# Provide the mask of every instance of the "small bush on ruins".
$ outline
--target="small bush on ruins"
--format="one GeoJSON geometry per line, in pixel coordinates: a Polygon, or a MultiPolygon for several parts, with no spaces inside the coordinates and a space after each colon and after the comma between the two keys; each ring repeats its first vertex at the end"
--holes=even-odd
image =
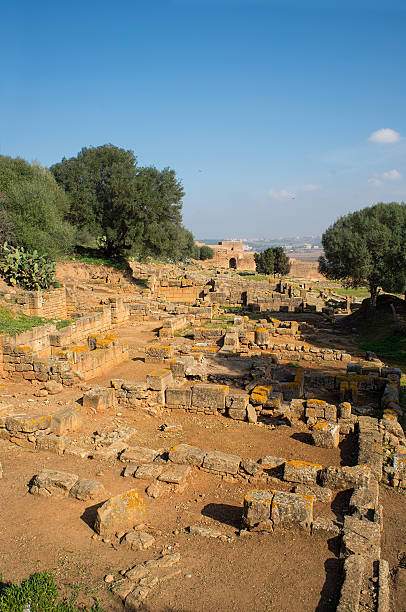
{"type": "Polygon", "coordinates": [[[213,259],[214,255],[214,253],[213,249],[208,246],[204,245],[200,247],[199,260],[204,260],[213,259]]]}
{"type": "Polygon", "coordinates": [[[67,601],[58,602],[59,594],[54,578],[49,572],[31,574],[28,579],[24,580],[19,584],[9,583],[3,583],[0,575],[0,608],[1,612],[77,612],[102,612],[97,602],[90,608],[86,606],[78,608],[74,605],[74,597],[67,601]]]}
{"type": "Polygon", "coordinates": [[[319,258],[319,271],[329,279],[341,280],[349,287],[367,286],[370,292],[372,309],[376,307],[378,288],[381,287],[384,291],[400,293],[405,291],[406,285],[406,252],[405,248],[406,236],[406,204],[393,202],[388,204],[380,203],[375,205],[347,215],[340,218],[323,233],[322,240],[324,255],[319,258]]]}
{"type": "Polygon", "coordinates": [[[46,289],[53,285],[56,281],[55,276],[55,264],[45,256],[39,254],[35,249],[32,253],[27,251],[22,247],[15,247],[7,244],[7,242],[0,246],[0,274],[6,282],[14,286],[17,285],[27,290],[33,290],[46,289]]]}
{"type": "Polygon", "coordinates": [[[0,221],[4,220],[6,214],[8,227],[4,236],[5,227],[0,231],[1,242],[8,241],[15,245],[19,245],[29,251],[37,250],[41,255],[46,253],[52,258],[65,254],[72,248],[74,235],[74,228],[64,219],[69,210],[69,201],[64,191],[56,182],[50,171],[37,164],[30,164],[23,159],[0,156],[0,198],[3,211],[0,221]]]}

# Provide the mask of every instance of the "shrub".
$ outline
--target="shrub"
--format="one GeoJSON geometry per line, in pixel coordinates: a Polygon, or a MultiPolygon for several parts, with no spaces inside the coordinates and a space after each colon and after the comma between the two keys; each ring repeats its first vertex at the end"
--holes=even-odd
{"type": "Polygon", "coordinates": [[[45,256],[39,255],[35,249],[32,253],[25,251],[24,247],[16,247],[10,246],[7,242],[0,246],[0,274],[6,281],[12,285],[18,285],[24,289],[31,290],[47,289],[56,282],[55,275],[55,264],[45,256]]]}
{"type": "Polygon", "coordinates": [[[200,247],[200,260],[202,260],[213,259],[214,255],[214,252],[212,248],[208,246],[204,245],[200,247]]]}

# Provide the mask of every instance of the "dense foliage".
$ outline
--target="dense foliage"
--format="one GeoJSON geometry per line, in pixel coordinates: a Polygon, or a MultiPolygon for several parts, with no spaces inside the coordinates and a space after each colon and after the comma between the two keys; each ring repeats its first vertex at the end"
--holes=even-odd
{"type": "Polygon", "coordinates": [[[27,290],[33,290],[46,289],[56,283],[55,274],[55,264],[47,257],[39,254],[36,250],[29,252],[22,247],[15,247],[7,244],[7,242],[0,246],[0,276],[10,284],[19,286],[27,290]]]}
{"type": "Polygon", "coordinates": [[[379,286],[385,291],[399,293],[405,291],[406,283],[406,205],[393,202],[388,204],[380,203],[375,205],[347,215],[340,218],[326,230],[322,237],[324,256],[319,257],[319,271],[329,279],[340,279],[349,286],[356,287],[362,285],[366,286],[370,289],[372,307],[376,307],[376,300],[379,286]]]}
{"type": "Polygon", "coordinates": [[[69,209],[69,200],[63,189],[59,187],[50,171],[36,164],[31,164],[19,158],[15,159],[0,155],[0,224],[3,220],[0,232],[1,243],[7,241],[31,251],[35,249],[42,255],[46,254],[54,258],[66,253],[73,247],[74,230],[66,220],[69,209]]]}
{"type": "Polygon", "coordinates": [[[260,253],[255,253],[254,257],[256,265],[256,270],[259,274],[276,275],[274,274],[285,275],[290,272],[291,264],[289,259],[282,247],[271,247],[260,253]]]}
{"type": "Polygon", "coordinates": [[[50,168],[57,181],[66,191],[70,200],[70,208],[68,218],[71,223],[94,236],[99,237],[99,244],[108,256],[121,256],[124,252],[141,258],[150,256],[174,259],[182,259],[192,254],[194,241],[192,234],[183,227],[181,211],[184,193],[183,188],[174,171],[168,168],[161,170],[151,167],[139,167],[133,152],[110,144],[97,147],[83,148],[77,156],[69,159],[64,159],[50,168]]]}

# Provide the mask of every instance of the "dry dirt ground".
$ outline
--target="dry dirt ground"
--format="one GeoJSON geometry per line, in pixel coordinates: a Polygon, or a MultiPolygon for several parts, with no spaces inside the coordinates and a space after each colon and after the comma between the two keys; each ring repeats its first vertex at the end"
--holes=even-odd
{"type": "MultiPolygon", "coordinates": [[[[247,481],[230,481],[194,470],[185,491],[153,500],[144,495],[147,505],[147,529],[157,538],[153,548],[140,552],[128,550],[115,539],[108,543],[94,537],[92,526],[97,506],[67,498],[43,498],[30,495],[27,486],[33,476],[45,468],[59,469],[101,481],[110,495],[137,487],[143,495],[148,482],[121,477],[123,463],[28,451],[0,439],[0,459],[5,474],[0,481],[0,572],[5,580],[18,581],[35,571],[52,570],[66,595],[79,590],[77,604],[90,604],[96,596],[106,612],[121,611],[124,607],[103,582],[104,576],[156,557],[164,550],[179,551],[181,555],[181,574],[153,592],[144,607],[151,612],[246,612],[331,611],[335,609],[341,584],[337,578],[341,567],[337,539],[326,536],[312,536],[302,533],[238,535],[244,494],[255,486],[247,481]],[[184,529],[192,524],[213,527],[231,539],[227,541],[190,535],[184,529]]],[[[329,465],[352,464],[356,447],[350,437],[336,449],[324,449],[311,446],[306,428],[282,426],[276,429],[234,421],[225,418],[166,411],[154,415],[120,406],[109,413],[85,415],[83,430],[72,436],[82,445],[90,442],[93,432],[127,426],[136,429],[128,444],[167,449],[181,441],[209,450],[219,450],[257,459],[265,454],[298,459],[329,465]],[[182,426],[182,432],[168,433],[159,430],[163,423],[176,423],[182,426]]],[[[393,574],[393,612],[404,612],[406,597],[405,569],[396,570],[406,551],[406,529],[405,496],[382,485],[381,496],[385,514],[382,557],[388,560],[393,574]]],[[[154,323],[122,327],[118,335],[130,345],[134,357],[89,383],[106,385],[112,377],[139,382],[160,364],[145,364],[138,355],[143,346],[154,338],[154,323]]],[[[32,395],[37,386],[6,383],[0,392],[20,412],[38,413],[80,400],[84,389],[67,390],[56,396],[35,399],[32,395]]],[[[331,507],[316,503],[315,513],[338,518],[348,502],[348,494],[337,494],[331,507]]],[[[288,488],[279,481],[278,488],[288,488]]]]}

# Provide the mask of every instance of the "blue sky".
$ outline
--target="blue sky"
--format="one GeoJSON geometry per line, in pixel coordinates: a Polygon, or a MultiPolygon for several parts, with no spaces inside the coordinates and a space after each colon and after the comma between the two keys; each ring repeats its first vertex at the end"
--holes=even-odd
{"type": "Polygon", "coordinates": [[[174,168],[185,187],[184,224],[199,237],[270,237],[320,233],[341,215],[379,201],[406,201],[406,53],[404,43],[406,4],[396,0],[164,0],[37,2],[21,1],[2,10],[0,118],[0,153],[39,161],[46,166],[77,153],[82,147],[110,143],[134,150],[140,164],[174,168]]]}

